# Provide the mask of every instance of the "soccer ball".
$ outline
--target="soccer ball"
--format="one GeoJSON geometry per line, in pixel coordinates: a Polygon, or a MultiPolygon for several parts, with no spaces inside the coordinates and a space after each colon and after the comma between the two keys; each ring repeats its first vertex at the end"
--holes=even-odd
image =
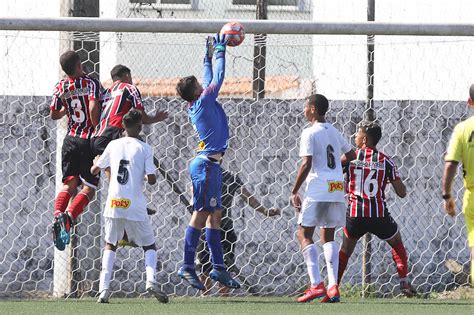
{"type": "Polygon", "coordinates": [[[244,28],[242,24],[238,22],[230,22],[225,24],[222,28],[220,32],[220,34],[225,34],[228,39],[227,45],[232,47],[240,45],[243,41],[245,37],[245,33],[244,28]]]}

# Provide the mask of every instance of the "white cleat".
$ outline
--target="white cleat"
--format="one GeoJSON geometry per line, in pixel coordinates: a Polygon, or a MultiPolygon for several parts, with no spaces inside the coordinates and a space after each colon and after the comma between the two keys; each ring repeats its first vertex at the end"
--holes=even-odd
{"type": "Polygon", "coordinates": [[[102,290],[97,301],[97,303],[109,303],[109,300],[111,293],[109,289],[106,289],[102,290]]]}
{"type": "Polygon", "coordinates": [[[159,289],[158,288],[157,284],[152,282],[147,281],[146,286],[146,292],[151,295],[152,295],[161,303],[168,303],[169,301],[168,295],[159,289]]]}

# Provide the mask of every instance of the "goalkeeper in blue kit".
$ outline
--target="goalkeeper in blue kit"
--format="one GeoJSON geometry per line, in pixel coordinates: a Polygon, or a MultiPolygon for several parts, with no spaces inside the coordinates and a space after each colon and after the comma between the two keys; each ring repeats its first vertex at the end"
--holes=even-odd
{"type": "Polygon", "coordinates": [[[221,105],[217,101],[218,94],[223,82],[225,73],[225,53],[227,41],[224,35],[216,34],[211,42],[208,38],[206,46],[206,54],[204,58],[204,70],[203,85],[199,84],[195,76],[189,76],[180,79],[176,87],[178,94],[189,103],[188,111],[191,122],[199,137],[199,144],[197,150],[197,156],[190,162],[189,169],[193,187],[193,211],[191,219],[185,233],[184,256],[184,265],[178,270],[178,275],[196,289],[205,290],[205,287],[196,274],[195,265],[196,248],[200,240],[201,230],[205,227],[205,238],[210,250],[213,270],[208,274],[210,278],[230,288],[241,288],[240,283],[231,277],[225,266],[221,241],[220,228],[222,213],[221,197],[222,191],[222,174],[220,163],[228,146],[229,134],[228,119],[221,105]],[[216,63],[213,74],[212,60],[215,50],[216,63]]]}

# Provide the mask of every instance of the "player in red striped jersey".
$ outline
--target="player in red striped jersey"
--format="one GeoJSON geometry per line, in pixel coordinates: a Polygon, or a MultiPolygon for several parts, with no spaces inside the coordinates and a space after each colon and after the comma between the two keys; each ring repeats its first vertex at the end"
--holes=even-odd
{"type": "Polygon", "coordinates": [[[349,200],[348,210],[346,216],[346,225],[344,229],[343,242],[339,254],[339,262],[338,281],[340,282],[350,257],[353,252],[358,240],[367,233],[371,233],[384,240],[392,247],[392,254],[400,280],[400,286],[402,293],[409,297],[417,293],[408,280],[408,260],[405,248],[397,224],[389,213],[385,200],[385,186],[390,183],[399,197],[404,198],[406,194],[406,188],[400,177],[395,163],[383,153],[377,150],[376,146],[382,135],[381,127],[374,122],[361,122],[355,138],[355,142],[358,149],[356,153],[357,158],[349,163],[346,168],[346,188],[349,200]]]}
{"type": "Polygon", "coordinates": [[[94,155],[101,155],[110,141],[120,138],[124,130],[122,124],[122,117],[133,108],[141,112],[143,124],[151,124],[165,120],[168,116],[167,112],[162,111],[158,111],[152,116],[145,113],[141,95],[137,87],[133,85],[131,70],[127,67],[123,65],[116,65],[111,71],[111,75],[113,82],[112,86],[106,90],[103,96],[102,103],[102,109],[100,121],[92,137],[92,145],[94,155]]]}
{"type": "Polygon", "coordinates": [[[102,87],[98,81],[84,74],[79,55],[73,51],[67,51],[60,56],[60,64],[67,77],[56,84],[50,107],[50,116],[54,121],[66,116],[68,117],[68,129],[62,145],[62,160],[63,186],[56,198],[54,208],[53,236],[55,245],[59,250],[63,250],[70,240],[69,233],[71,225],[93,197],[98,183],[98,178],[90,173],[90,168],[93,164],[93,157],[90,144],[90,138],[99,120],[100,112],[99,100],[102,87]],[[72,195],[82,183],[82,189],[73,200],[67,212],[65,211],[72,195]]]}

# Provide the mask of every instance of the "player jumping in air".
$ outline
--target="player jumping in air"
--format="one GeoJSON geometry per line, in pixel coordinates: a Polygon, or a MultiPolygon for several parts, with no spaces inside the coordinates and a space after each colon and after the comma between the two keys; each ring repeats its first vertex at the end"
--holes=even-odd
{"type": "Polygon", "coordinates": [[[105,91],[102,102],[103,102],[100,121],[93,135],[91,140],[93,147],[94,156],[102,154],[109,142],[116,139],[120,138],[124,130],[122,124],[122,117],[132,109],[136,109],[142,113],[142,124],[151,124],[165,120],[168,116],[167,112],[157,111],[153,117],[145,113],[141,95],[137,87],[133,85],[131,70],[127,67],[123,65],[115,65],[111,71],[111,76],[113,83],[111,87],[105,91]]]}
{"type": "MultiPolygon", "coordinates": [[[[465,192],[464,193],[462,211],[464,215],[468,236],[468,244],[471,250],[471,285],[474,285],[474,192],[474,117],[471,117],[455,126],[445,157],[445,165],[442,184],[442,197],[444,201],[444,207],[448,215],[453,216],[456,214],[455,207],[455,201],[452,195],[452,184],[457,171],[458,163],[462,162],[465,192]]],[[[469,96],[468,103],[471,108],[474,108],[474,83],[469,88],[469,96]]]]}
{"type": "Polygon", "coordinates": [[[153,161],[153,148],[139,139],[139,134],[142,128],[142,113],[136,110],[132,110],[122,117],[127,136],[110,142],[103,153],[95,162],[90,171],[93,174],[97,175],[101,169],[110,168],[111,172],[108,195],[104,212],[105,226],[105,234],[104,238],[106,243],[103,254],[99,290],[100,294],[98,303],[108,303],[111,292],[109,288],[118,242],[126,231],[130,241],[142,247],[144,251],[146,272],[146,291],[154,296],[162,303],[168,302],[168,296],[157,288],[155,272],[156,274],[157,254],[153,229],[147,214],[145,196],[143,192],[144,176],[151,185],[156,184],[155,168],[153,161]]]}
{"type": "Polygon", "coordinates": [[[383,153],[377,150],[376,146],[382,135],[381,127],[374,122],[361,122],[355,138],[355,142],[358,149],[356,153],[356,159],[350,162],[346,168],[346,189],[348,194],[349,202],[346,218],[346,225],[344,229],[343,242],[339,254],[338,284],[340,282],[349,260],[359,239],[367,233],[372,233],[382,240],[386,241],[392,247],[392,254],[400,280],[400,290],[408,297],[412,297],[417,293],[408,280],[408,260],[405,248],[397,224],[389,213],[385,200],[385,186],[390,183],[399,197],[404,198],[406,194],[406,188],[400,177],[395,163],[383,153]]]}
{"type": "Polygon", "coordinates": [[[210,250],[213,269],[209,274],[210,278],[230,288],[240,288],[240,283],[231,277],[225,266],[224,262],[220,231],[222,211],[221,197],[222,191],[222,174],[220,163],[228,146],[229,130],[227,117],[222,107],[217,101],[218,94],[224,80],[225,70],[225,61],[226,39],[224,35],[216,34],[212,44],[208,40],[206,46],[206,53],[204,59],[204,72],[203,85],[199,84],[195,76],[190,76],[180,79],[176,88],[179,95],[185,100],[189,102],[188,112],[193,126],[197,132],[200,141],[197,156],[190,162],[189,169],[193,187],[193,214],[185,233],[184,256],[184,265],[178,270],[178,275],[193,287],[205,291],[205,287],[196,274],[195,265],[196,248],[199,242],[201,231],[205,226],[206,241],[210,250]],[[216,53],[216,64],[213,75],[212,62],[213,48],[216,53]]]}
{"type": "Polygon", "coordinates": [[[98,178],[89,172],[92,165],[94,156],[91,151],[90,138],[99,120],[100,113],[99,100],[102,87],[98,81],[84,74],[80,58],[76,52],[68,51],[60,55],[60,64],[67,77],[57,84],[54,91],[50,108],[50,117],[55,121],[67,115],[68,119],[68,129],[62,145],[62,174],[63,186],[56,198],[54,206],[53,239],[56,249],[63,250],[70,241],[70,228],[75,220],[94,196],[98,182],[98,178]],[[71,195],[75,193],[82,182],[82,189],[73,200],[68,210],[66,211],[71,195]]]}
{"type": "Polygon", "coordinates": [[[337,281],[338,259],[338,246],[334,239],[336,228],[345,226],[345,214],[346,202],[344,196],[344,188],[342,166],[340,159],[342,152],[349,161],[355,158],[355,154],[346,140],[338,130],[331,124],[325,121],[325,115],[329,106],[327,98],[320,94],[310,95],[304,107],[304,116],[312,124],[302,132],[300,143],[300,155],[302,159],[292,191],[291,202],[299,214],[297,235],[309,274],[311,285],[302,296],[297,299],[298,302],[308,302],[316,298],[328,296],[330,302],[339,302],[340,298],[337,281]],[[327,292],[321,277],[319,267],[319,256],[312,238],[316,227],[320,227],[320,240],[323,245],[324,253],[328,275],[328,288],[327,292]],[[306,179],[306,189],[303,202],[298,192],[306,179]]]}
{"type": "MultiPolygon", "coordinates": [[[[222,242],[225,264],[232,273],[236,274],[240,274],[240,270],[237,268],[235,258],[235,248],[238,240],[237,235],[234,229],[234,222],[232,216],[231,210],[235,196],[239,196],[242,200],[256,211],[267,217],[273,217],[279,215],[281,211],[277,208],[265,208],[246,187],[238,175],[226,170],[222,170],[222,216],[220,233],[222,242]]],[[[209,274],[212,270],[212,264],[209,249],[204,240],[201,240],[197,248],[198,268],[201,272],[200,278],[206,287],[204,294],[209,293],[211,288],[211,282],[209,278],[209,274]]],[[[228,288],[221,285],[219,291],[223,296],[228,295],[228,288]]],[[[248,289],[252,293],[252,287],[248,289]]],[[[244,284],[248,285],[245,281],[244,284]]]]}

